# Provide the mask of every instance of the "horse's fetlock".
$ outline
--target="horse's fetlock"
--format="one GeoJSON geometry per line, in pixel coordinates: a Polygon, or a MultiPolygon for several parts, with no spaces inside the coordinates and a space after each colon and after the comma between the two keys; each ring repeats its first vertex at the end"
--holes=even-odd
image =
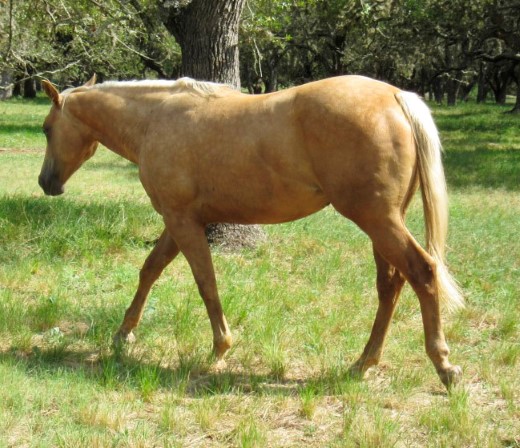
{"type": "Polygon", "coordinates": [[[227,351],[231,348],[232,344],[233,343],[231,334],[226,334],[214,339],[214,352],[217,358],[217,359],[221,359],[227,351]]]}
{"type": "Polygon", "coordinates": [[[428,355],[434,363],[441,363],[448,358],[450,352],[449,348],[445,342],[436,341],[426,345],[426,351],[428,355]]]}

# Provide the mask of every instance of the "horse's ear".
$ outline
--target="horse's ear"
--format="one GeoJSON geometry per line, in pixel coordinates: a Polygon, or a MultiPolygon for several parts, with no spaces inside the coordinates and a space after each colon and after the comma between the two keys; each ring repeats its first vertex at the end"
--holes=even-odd
{"type": "Polygon", "coordinates": [[[51,82],[46,80],[42,80],[42,85],[43,89],[48,97],[50,98],[56,107],[60,108],[61,106],[61,99],[60,95],[58,91],[51,82]]]}
{"type": "Polygon", "coordinates": [[[95,73],[94,73],[90,80],[85,83],[84,86],[87,87],[93,86],[96,82],[97,77],[95,73]]]}

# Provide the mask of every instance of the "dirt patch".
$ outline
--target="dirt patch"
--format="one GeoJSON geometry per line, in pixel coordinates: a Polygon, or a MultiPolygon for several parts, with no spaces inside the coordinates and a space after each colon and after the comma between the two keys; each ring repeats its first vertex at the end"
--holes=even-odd
{"type": "Polygon", "coordinates": [[[266,241],[267,238],[265,233],[259,225],[218,224],[211,224],[206,229],[206,234],[209,244],[213,247],[218,247],[225,251],[232,252],[237,251],[243,248],[254,248],[266,241]]]}

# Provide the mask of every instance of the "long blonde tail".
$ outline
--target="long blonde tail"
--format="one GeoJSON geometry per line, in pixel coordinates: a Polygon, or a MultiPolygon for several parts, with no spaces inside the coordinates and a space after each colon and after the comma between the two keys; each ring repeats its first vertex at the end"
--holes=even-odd
{"type": "Polygon", "coordinates": [[[411,126],[415,142],[418,159],[418,169],[424,210],[427,246],[427,250],[437,263],[437,282],[440,301],[448,310],[454,310],[464,306],[464,301],[460,288],[448,271],[444,261],[446,240],[448,228],[448,203],[446,183],[441,157],[442,149],[437,129],[427,105],[415,94],[410,92],[399,92],[395,96],[411,126]]]}

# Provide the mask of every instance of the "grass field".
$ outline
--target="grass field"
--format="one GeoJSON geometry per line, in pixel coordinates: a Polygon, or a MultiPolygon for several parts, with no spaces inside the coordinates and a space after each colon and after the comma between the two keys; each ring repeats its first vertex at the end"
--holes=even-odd
{"type": "MultiPolygon", "coordinates": [[[[175,260],[154,287],[134,345],[121,353],[114,353],[110,342],[135,291],[139,269],[162,227],[140,186],[135,167],[102,148],[71,180],[63,197],[45,198],[36,181],[43,157],[44,139],[39,129],[49,106],[43,99],[35,103],[16,101],[0,103],[0,447],[152,447],[175,446],[226,447],[520,447],[520,292],[520,154],[519,117],[502,114],[507,108],[466,104],[451,109],[434,107],[446,150],[445,163],[452,204],[448,262],[466,294],[467,308],[444,318],[452,362],[463,365],[464,382],[447,395],[425,353],[418,299],[406,287],[396,314],[382,364],[371,370],[364,381],[351,380],[345,372],[364,348],[376,310],[375,273],[368,237],[330,208],[301,221],[265,228],[269,239],[257,248],[237,253],[213,252],[222,301],[236,342],[227,359],[227,370],[214,373],[209,356],[212,337],[206,313],[184,258],[175,260]]],[[[422,241],[422,207],[417,197],[408,216],[409,228],[422,241]]]]}

